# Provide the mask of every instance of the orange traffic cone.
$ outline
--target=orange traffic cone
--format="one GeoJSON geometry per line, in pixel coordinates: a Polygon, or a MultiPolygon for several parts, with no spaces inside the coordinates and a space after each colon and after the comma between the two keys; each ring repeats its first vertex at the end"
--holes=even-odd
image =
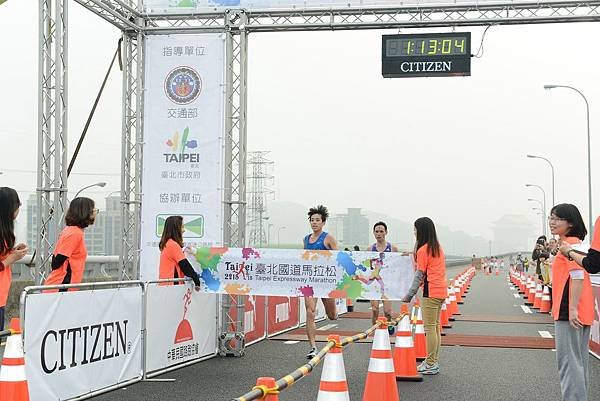
{"type": "MultiPolygon", "coordinates": [[[[342,347],[336,345],[329,351],[325,357],[322,372],[317,401],[349,401],[348,385],[346,379],[344,363],[342,353],[342,347]]],[[[328,341],[334,340],[336,344],[340,344],[341,340],[339,335],[328,335],[328,341]]]]}
{"type": "Polygon", "coordinates": [[[447,308],[447,303],[445,300],[442,304],[441,309],[440,319],[440,323],[443,328],[451,328],[452,326],[450,323],[447,308]]]}
{"type": "MultiPolygon", "coordinates": [[[[395,379],[394,366],[390,344],[389,335],[386,325],[382,324],[375,332],[365,387],[363,395],[363,401],[398,401],[400,399],[395,379]]],[[[381,317],[377,319],[383,322],[387,321],[385,317],[381,317]]]]}
{"type": "Polygon", "coordinates": [[[536,286],[533,307],[535,309],[540,309],[541,305],[541,301],[543,293],[543,287],[541,283],[538,283],[536,286]]]}
{"type": "Polygon", "coordinates": [[[544,286],[541,302],[541,304],[539,312],[542,313],[549,313],[551,309],[551,302],[549,290],[547,286],[544,286]]]}
{"type": "Polygon", "coordinates": [[[416,356],[412,334],[411,323],[408,314],[405,314],[402,318],[398,326],[393,356],[396,380],[411,381],[420,381],[424,379],[421,374],[417,372],[416,363],[416,356]]]}
{"type": "Polygon", "coordinates": [[[426,340],[423,322],[422,317],[422,312],[420,306],[417,311],[417,318],[414,335],[414,339],[416,356],[417,360],[423,360],[427,357],[426,340]]]}
{"type": "Polygon", "coordinates": [[[525,303],[525,305],[532,306],[534,301],[536,284],[534,279],[531,279],[529,286],[527,290],[527,299],[525,303]]]}
{"type": "Polygon", "coordinates": [[[279,401],[279,396],[278,398],[279,391],[266,391],[271,390],[276,387],[276,380],[272,377],[259,377],[257,379],[255,388],[262,388],[263,390],[264,398],[261,398],[261,400],[268,401],[279,401]]]}
{"type": "Polygon", "coordinates": [[[498,276],[499,276],[499,269],[497,266],[495,269],[495,275],[498,276]]]}
{"type": "Polygon", "coordinates": [[[457,304],[464,304],[461,293],[461,289],[458,283],[456,281],[453,285],[457,304]]]}
{"type": "Polygon", "coordinates": [[[0,400],[15,401],[28,401],[29,397],[24,362],[24,356],[21,336],[20,323],[19,318],[12,318],[10,324],[10,329],[13,333],[7,340],[0,370],[0,400]]]}

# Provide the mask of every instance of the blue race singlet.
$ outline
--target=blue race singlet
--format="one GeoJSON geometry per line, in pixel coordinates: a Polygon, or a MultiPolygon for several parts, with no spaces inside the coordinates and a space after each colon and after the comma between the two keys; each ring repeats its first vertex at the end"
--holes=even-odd
{"type": "Polygon", "coordinates": [[[326,232],[322,232],[315,242],[311,243],[309,242],[311,234],[307,235],[304,239],[304,249],[309,250],[327,250],[331,249],[329,248],[325,245],[325,238],[327,237],[328,233],[326,232]]]}
{"type": "MultiPolygon", "coordinates": [[[[383,252],[392,252],[392,248],[391,243],[387,242],[386,245],[386,247],[383,252]]],[[[372,245],[371,250],[371,251],[378,252],[377,248],[377,244],[376,243],[372,245]]]]}

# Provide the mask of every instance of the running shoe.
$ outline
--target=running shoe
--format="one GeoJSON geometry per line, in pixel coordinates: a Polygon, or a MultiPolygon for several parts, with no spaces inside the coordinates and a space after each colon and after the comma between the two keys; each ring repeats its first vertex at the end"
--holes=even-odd
{"type": "Polygon", "coordinates": [[[307,359],[311,359],[315,357],[317,354],[317,348],[313,346],[306,355],[307,359]]]}
{"type": "Polygon", "coordinates": [[[432,364],[434,365],[430,365],[425,361],[424,361],[417,367],[417,371],[423,374],[428,375],[435,375],[439,373],[439,364],[437,363],[432,364]]]}

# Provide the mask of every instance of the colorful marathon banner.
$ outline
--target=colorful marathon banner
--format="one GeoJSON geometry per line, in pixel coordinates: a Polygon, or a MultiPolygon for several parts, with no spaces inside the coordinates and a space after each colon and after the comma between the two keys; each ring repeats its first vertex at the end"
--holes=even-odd
{"type": "Polygon", "coordinates": [[[395,253],[299,250],[283,249],[224,248],[213,248],[186,249],[186,255],[201,277],[204,292],[250,295],[293,296],[312,296],[324,298],[353,298],[398,300],[405,296],[413,280],[413,257],[395,253]]]}

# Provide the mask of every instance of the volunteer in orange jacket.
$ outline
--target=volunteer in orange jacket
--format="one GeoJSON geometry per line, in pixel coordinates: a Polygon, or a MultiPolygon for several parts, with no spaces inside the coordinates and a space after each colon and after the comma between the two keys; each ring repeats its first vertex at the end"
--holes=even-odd
{"type": "Polygon", "coordinates": [[[570,258],[585,269],[588,273],[593,274],[600,273],[600,217],[598,217],[595,223],[591,246],[587,253],[577,252],[567,243],[561,244],[560,252],[567,257],[570,258]]]}
{"type": "Polygon", "coordinates": [[[5,310],[12,278],[11,265],[24,257],[27,251],[27,246],[24,244],[19,244],[15,246],[14,221],[17,217],[20,209],[21,204],[17,193],[14,189],[6,187],[1,187],[0,190],[0,331],[4,330],[5,310]]]}
{"type": "Polygon", "coordinates": [[[423,284],[423,301],[422,306],[424,327],[426,335],[428,357],[418,366],[418,371],[424,374],[434,375],[439,373],[439,353],[441,345],[440,317],[441,307],[448,295],[445,261],[445,255],[438,241],[433,221],[427,217],[421,217],[414,222],[414,230],[416,238],[415,251],[416,268],[414,281],[408,293],[401,301],[409,303],[417,292],[420,285],[423,284]]]}
{"type": "MultiPolygon", "coordinates": [[[[44,284],[48,285],[71,284],[78,284],[82,282],[87,254],[84,237],[84,229],[93,224],[98,213],[93,200],[85,197],[79,197],[72,200],[69,206],[65,219],[66,226],[62,231],[55,247],[51,263],[52,270],[44,284]]],[[[50,290],[46,292],[56,292],[56,290],[50,290]]],[[[61,289],[60,292],[66,291],[66,289],[61,289]]]]}
{"type": "MultiPolygon", "coordinates": [[[[593,322],[594,309],[592,289],[589,274],[580,266],[571,259],[559,252],[556,257],[552,266],[552,297],[553,301],[552,314],[555,321],[555,335],[557,362],[563,401],[579,401],[588,399],[589,374],[588,370],[590,327],[593,322]]],[[[585,225],[577,207],[571,204],[560,204],[552,207],[549,219],[549,224],[552,235],[558,235],[561,243],[567,243],[574,248],[580,246],[587,233],[585,225]]]]}
{"type": "MultiPolygon", "coordinates": [[[[182,278],[186,276],[193,279],[196,291],[200,291],[200,281],[199,277],[183,253],[183,235],[184,231],[183,220],[182,216],[169,216],[166,220],[159,246],[160,252],[159,279],[165,279],[182,278]]],[[[170,285],[173,283],[163,283],[163,285],[170,285]]]]}

